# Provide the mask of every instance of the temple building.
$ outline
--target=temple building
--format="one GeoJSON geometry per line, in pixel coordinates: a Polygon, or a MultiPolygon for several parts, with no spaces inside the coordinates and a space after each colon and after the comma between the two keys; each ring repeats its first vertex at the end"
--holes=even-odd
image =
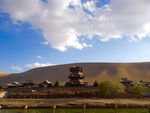
{"type": "Polygon", "coordinates": [[[126,79],[128,78],[121,78],[121,81],[120,82],[125,85],[127,86],[130,85],[132,86],[133,85],[132,82],[134,81],[130,80],[126,79]]]}
{"type": "Polygon", "coordinates": [[[68,77],[70,80],[69,84],[71,85],[69,86],[86,86],[87,84],[88,83],[84,81],[85,76],[83,72],[85,70],[83,68],[77,65],[70,68],[70,76],[68,77]]]}
{"type": "Polygon", "coordinates": [[[43,86],[46,87],[52,87],[52,82],[51,82],[47,80],[46,79],[43,83],[43,86]]]}
{"type": "Polygon", "coordinates": [[[148,87],[150,87],[150,82],[146,82],[142,80],[141,80],[137,83],[148,87]]]}

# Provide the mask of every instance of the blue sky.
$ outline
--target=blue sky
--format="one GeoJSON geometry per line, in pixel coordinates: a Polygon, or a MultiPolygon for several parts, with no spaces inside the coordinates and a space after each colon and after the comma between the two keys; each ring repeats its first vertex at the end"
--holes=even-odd
{"type": "Polygon", "coordinates": [[[149,50],[150,48],[150,21],[147,19],[150,15],[147,8],[149,8],[150,4],[149,2],[142,2],[138,0],[133,8],[129,0],[118,0],[114,1],[106,0],[86,0],[82,1],[78,0],[62,0],[61,4],[58,0],[46,0],[46,2],[33,0],[29,1],[25,0],[20,1],[16,0],[0,0],[1,7],[0,12],[0,70],[6,72],[11,73],[22,72],[36,67],[52,65],[59,64],[64,64],[78,62],[150,62],[150,54],[149,50]],[[29,4],[35,4],[34,9],[31,8],[29,4]],[[14,7],[20,5],[21,9],[14,7]],[[128,9],[129,7],[129,11],[123,9],[128,9]],[[134,10],[138,7],[138,10],[134,10]],[[72,7],[67,7],[71,5],[72,7]],[[119,7],[121,9],[118,11],[119,7]]]}

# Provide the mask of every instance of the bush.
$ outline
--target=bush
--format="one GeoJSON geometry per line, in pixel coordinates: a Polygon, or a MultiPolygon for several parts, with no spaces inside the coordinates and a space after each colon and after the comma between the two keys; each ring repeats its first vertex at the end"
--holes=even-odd
{"type": "Polygon", "coordinates": [[[125,93],[125,87],[122,83],[114,81],[108,80],[106,81],[104,81],[99,84],[99,93],[98,91],[99,95],[99,96],[104,97],[112,97],[110,98],[114,97],[118,97],[125,93]]]}
{"type": "Polygon", "coordinates": [[[41,82],[39,85],[40,88],[43,88],[44,86],[43,82],[42,84],[41,82]]]}
{"type": "Polygon", "coordinates": [[[98,87],[99,85],[97,81],[96,80],[93,84],[94,87],[98,87]]]}
{"type": "Polygon", "coordinates": [[[60,85],[60,84],[57,80],[54,85],[54,87],[59,87],[60,85]]]}
{"type": "Polygon", "coordinates": [[[133,85],[135,86],[131,86],[129,87],[130,89],[134,94],[143,95],[149,90],[149,88],[145,86],[138,84],[133,85]]]}
{"type": "Polygon", "coordinates": [[[70,83],[68,82],[66,82],[65,85],[65,87],[70,87],[70,83]]]}

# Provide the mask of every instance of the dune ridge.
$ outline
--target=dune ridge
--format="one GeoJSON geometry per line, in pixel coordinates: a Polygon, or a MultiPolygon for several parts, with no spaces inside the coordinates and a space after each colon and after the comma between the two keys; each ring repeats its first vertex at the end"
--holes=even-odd
{"type": "MultiPolygon", "coordinates": [[[[107,80],[114,80],[118,81],[122,78],[125,77],[132,80],[137,81],[142,80],[146,81],[150,81],[150,62],[146,62],[144,63],[77,63],[81,66],[84,67],[85,71],[86,78],[84,79],[90,84],[91,84],[96,80],[100,82],[100,81],[107,80]]],[[[1,77],[0,82],[1,85],[5,85],[5,84],[14,82],[15,81],[22,82],[26,82],[27,80],[31,80],[36,83],[43,82],[41,81],[48,80],[54,82],[57,80],[61,82],[63,85],[68,80],[67,76],[68,77],[70,73],[69,70],[69,68],[76,64],[66,64],[62,65],[59,65],[43,67],[36,68],[22,73],[13,74],[9,74],[11,75],[1,77]]]]}
{"type": "Polygon", "coordinates": [[[9,75],[9,73],[4,72],[0,71],[0,77],[3,77],[9,75]]]}

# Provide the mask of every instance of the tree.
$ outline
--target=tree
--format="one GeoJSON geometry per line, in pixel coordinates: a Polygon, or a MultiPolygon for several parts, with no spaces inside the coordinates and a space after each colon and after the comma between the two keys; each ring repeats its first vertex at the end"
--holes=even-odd
{"type": "Polygon", "coordinates": [[[149,90],[149,88],[140,84],[135,84],[134,86],[130,86],[130,90],[133,91],[134,94],[143,95],[149,90]]]}
{"type": "Polygon", "coordinates": [[[44,86],[43,82],[42,84],[41,82],[39,85],[40,88],[43,88],[44,86]]]}
{"type": "Polygon", "coordinates": [[[54,87],[59,87],[60,85],[60,84],[57,80],[54,85],[54,87]]]}
{"type": "Polygon", "coordinates": [[[110,80],[106,80],[108,81],[104,81],[99,84],[99,95],[103,97],[118,97],[125,93],[125,86],[119,82],[114,81],[110,80]]]}
{"type": "Polygon", "coordinates": [[[93,84],[94,87],[98,87],[99,85],[97,81],[96,80],[93,84]]]}
{"type": "Polygon", "coordinates": [[[65,87],[69,87],[70,85],[69,81],[68,83],[67,81],[65,84],[65,87]]]}

